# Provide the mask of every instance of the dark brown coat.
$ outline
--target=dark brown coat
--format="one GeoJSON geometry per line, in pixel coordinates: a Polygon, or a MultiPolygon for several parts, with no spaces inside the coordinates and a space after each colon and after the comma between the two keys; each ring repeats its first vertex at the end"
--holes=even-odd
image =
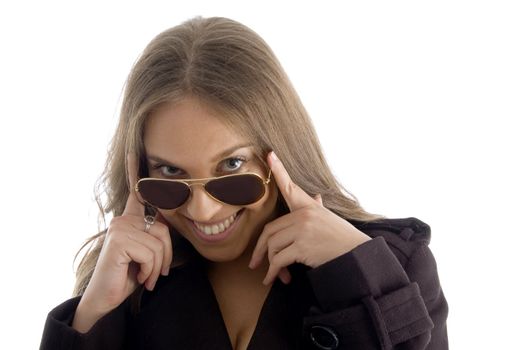
{"type": "MultiPolygon", "coordinates": [[[[373,223],[350,222],[374,239],[339,257],[315,269],[309,269],[302,265],[291,265],[292,281],[289,285],[275,282],[263,306],[249,349],[414,349],[443,350],[448,348],[446,325],[448,307],[439,283],[435,261],[428,247],[430,236],[429,226],[414,218],[384,220],[373,223]]],[[[160,278],[154,291],[144,293],[140,313],[136,316],[131,316],[128,300],[96,323],[88,334],[80,334],[70,327],[79,298],[70,299],[51,311],[47,319],[41,344],[41,350],[105,349],[233,349],[212,288],[208,280],[204,264],[199,260],[194,260],[178,268],[172,269],[169,276],[160,278]]]]}

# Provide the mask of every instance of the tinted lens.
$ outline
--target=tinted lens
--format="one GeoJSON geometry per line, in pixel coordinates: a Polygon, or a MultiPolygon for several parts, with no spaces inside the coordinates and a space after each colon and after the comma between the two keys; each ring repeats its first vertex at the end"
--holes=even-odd
{"type": "Polygon", "coordinates": [[[206,191],[219,200],[232,205],[245,205],[253,203],[259,200],[265,192],[265,187],[262,181],[258,176],[251,174],[243,174],[241,175],[231,176],[209,181],[205,186],[206,191]]]}
{"type": "Polygon", "coordinates": [[[161,209],[174,209],[182,205],[187,199],[190,193],[189,188],[183,183],[168,181],[148,179],[139,181],[138,188],[142,198],[150,204],[161,209]]]}

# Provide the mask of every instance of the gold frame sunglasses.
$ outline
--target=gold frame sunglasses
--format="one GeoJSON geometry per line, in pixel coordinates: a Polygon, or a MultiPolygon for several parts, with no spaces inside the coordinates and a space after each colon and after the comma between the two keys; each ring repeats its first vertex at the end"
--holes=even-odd
{"type": "Polygon", "coordinates": [[[149,205],[159,209],[169,210],[176,209],[185,203],[192,193],[192,186],[200,185],[210,197],[222,204],[235,205],[241,206],[255,203],[261,199],[265,194],[271,178],[271,170],[269,169],[268,177],[264,179],[258,174],[252,172],[197,179],[170,179],[150,178],[150,177],[139,179],[135,185],[135,192],[140,194],[141,198],[149,205]]]}

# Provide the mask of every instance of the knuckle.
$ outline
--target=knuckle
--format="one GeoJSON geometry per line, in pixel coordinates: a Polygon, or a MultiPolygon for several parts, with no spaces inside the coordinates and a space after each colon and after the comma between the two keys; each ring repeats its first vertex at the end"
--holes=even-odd
{"type": "Polygon", "coordinates": [[[109,239],[113,241],[113,242],[117,242],[121,243],[125,241],[129,236],[131,231],[130,231],[129,227],[127,227],[121,224],[116,224],[118,225],[112,225],[108,228],[107,237],[109,239]]]}
{"type": "Polygon", "coordinates": [[[268,248],[267,255],[269,262],[272,262],[275,255],[273,250],[269,249],[268,248]]]}
{"type": "Polygon", "coordinates": [[[168,226],[167,226],[163,224],[161,228],[161,239],[167,243],[169,247],[170,245],[171,247],[171,237],[170,232],[168,226]]]}
{"type": "Polygon", "coordinates": [[[117,217],[113,217],[115,218],[112,218],[108,227],[108,234],[112,233],[118,227],[120,223],[120,221],[117,217]]]}
{"type": "Polygon", "coordinates": [[[119,235],[114,233],[109,235],[108,236],[105,241],[105,244],[109,246],[121,246],[123,241],[122,237],[121,236],[123,235],[119,235]]]}
{"type": "Polygon", "coordinates": [[[155,261],[155,255],[152,251],[148,250],[146,259],[146,263],[153,266],[153,265],[155,261]]]}
{"type": "Polygon", "coordinates": [[[275,246],[275,241],[274,237],[269,237],[266,242],[267,249],[270,250],[275,246]]]}
{"type": "Polygon", "coordinates": [[[258,239],[258,242],[266,240],[266,239],[269,234],[270,230],[268,224],[264,226],[262,231],[258,239]]]}
{"type": "Polygon", "coordinates": [[[272,227],[273,228],[275,223],[273,222],[275,221],[271,221],[267,223],[264,226],[263,231],[262,233],[268,232],[267,233],[272,231],[272,227]]]}
{"type": "Polygon", "coordinates": [[[118,227],[114,226],[110,226],[108,229],[104,242],[104,245],[111,245],[120,244],[122,240],[121,236],[124,236],[118,232],[122,232],[118,227]]]}
{"type": "Polygon", "coordinates": [[[162,255],[164,250],[164,247],[162,243],[161,242],[157,242],[155,245],[155,252],[160,255],[162,255]]]}
{"type": "Polygon", "coordinates": [[[166,230],[166,232],[169,232],[169,227],[165,221],[165,220],[166,219],[157,217],[155,221],[155,224],[159,226],[162,231],[166,230]]]}
{"type": "Polygon", "coordinates": [[[268,223],[264,225],[260,235],[259,238],[260,239],[265,236],[266,232],[268,232],[269,227],[269,223],[268,223]]]}
{"type": "Polygon", "coordinates": [[[124,215],[120,216],[117,216],[112,218],[110,224],[116,224],[124,222],[127,220],[127,217],[124,215]]]}
{"type": "Polygon", "coordinates": [[[168,233],[163,230],[165,229],[161,229],[161,230],[155,233],[155,235],[152,231],[151,233],[156,239],[155,251],[158,253],[162,253],[166,250],[167,253],[170,250],[171,246],[171,238],[168,233]]]}
{"type": "Polygon", "coordinates": [[[158,223],[159,225],[160,231],[162,235],[169,238],[170,236],[170,234],[168,226],[162,223],[158,223]]]}
{"type": "Polygon", "coordinates": [[[108,228],[108,234],[110,231],[117,232],[122,231],[124,228],[130,225],[129,218],[128,218],[124,216],[118,216],[120,217],[115,217],[111,219],[110,224],[108,228]]]}

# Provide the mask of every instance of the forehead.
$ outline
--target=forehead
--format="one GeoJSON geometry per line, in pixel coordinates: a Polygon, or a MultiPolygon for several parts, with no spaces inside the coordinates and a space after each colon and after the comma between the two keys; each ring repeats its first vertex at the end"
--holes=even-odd
{"type": "Polygon", "coordinates": [[[178,102],[163,104],[149,115],[145,123],[144,144],[148,155],[154,155],[183,164],[193,164],[198,159],[202,162],[207,162],[222,151],[239,144],[248,144],[249,140],[235,132],[222,121],[222,116],[212,109],[201,103],[195,98],[186,98],[178,102]]]}

